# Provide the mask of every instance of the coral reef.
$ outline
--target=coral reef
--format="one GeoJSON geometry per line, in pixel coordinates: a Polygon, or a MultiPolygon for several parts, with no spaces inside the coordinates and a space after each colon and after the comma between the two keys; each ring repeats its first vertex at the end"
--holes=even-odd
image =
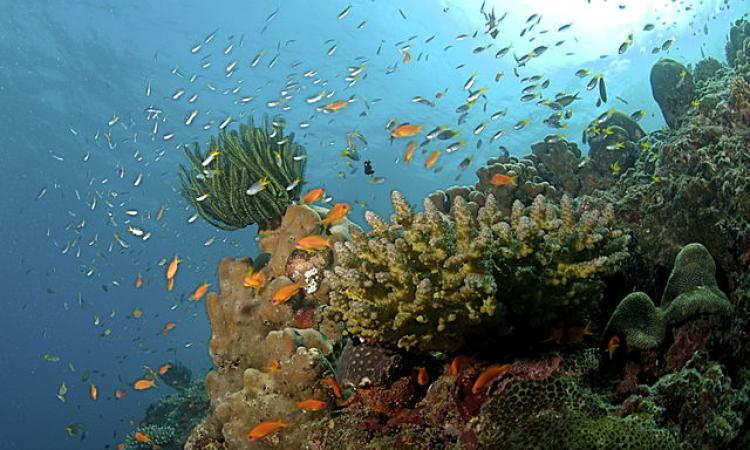
{"type": "Polygon", "coordinates": [[[647,349],[659,346],[664,341],[666,327],[673,327],[703,315],[713,315],[728,318],[734,310],[728,298],[719,290],[715,277],[716,267],[713,259],[707,249],[702,244],[692,243],[684,247],[677,256],[662,297],[660,307],[656,307],[648,295],[642,292],[634,292],[625,297],[615,310],[604,332],[605,337],[616,335],[624,338],[629,348],[638,349],[647,349]]]}
{"type": "Polygon", "coordinates": [[[678,128],[681,118],[688,109],[694,97],[694,85],[692,76],[685,66],[672,59],[663,58],[652,67],[650,77],[651,88],[653,96],[660,108],[666,122],[670,128],[678,128]]]}
{"type": "Polygon", "coordinates": [[[328,338],[316,328],[295,329],[300,312],[312,313],[311,325],[318,325],[323,305],[312,299],[320,290],[307,294],[303,288],[294,299],[275,305],[269,300],[277,290],[293,283],[287,276],[287,266],[298,259],[293,243],[312,232],[322,232],[319,223],[322,217],[310,207],[294,205],[288,208],[278,229],[266,232],[260,240],[261,252],[273,252],[272,260],[260,271],[268,282],[257,290],[243,286],[243,279],[251,264],[246,260],[223,260],[219,267],[219,293],[209,293],[205,302],[212,330],[209,348],[215,367],[206,377],[205,384],[211,403],[210,414],[194,430],[186,445],[187,449],[232,448],[264,448],[272,443],[281,448],[298,448],[305,439],[304,422],[322,413],[304,411],[297,407],[297,402],[312,399],[327,401],[330,389],[322,383],[323,378],[334,371],[330,359],[334,350],[328,338]],[[246,435],[253,426],[264,421],[282,419],[292,425],[265,440],[251,444],[246,435]]]}
{"type": "Polygon", "coordinates": [[[217,227],[228,230],[240,229],[252,224],[257,224],[262,228],[268,228],[299,195],[306,160],[304,147],[294,143],[294,135],[284,135],[284,122],[278,118],[271,121],[266,117],[264,127],[255,127],[251,119],[247,125],[241,125],[238,131],[222,130],[218,136],[212,138],[204,153],[196,143],[192,149],[185,147],[184,151],[189,162],[189,166],[181,166],[181,187],[184,198],[192,205],[204,220],[217,227]]]}
{"type": "Polygon", "coordinates": [[[184,390],[191,386],[192,377],[192,373],[190,369],[179,362],[172,365],[167,372],[160,375],[160,379],[167,385],[178,391],[184,390]]]}
{"type": "Polygon", "coordinates": [[[718,71],[722,69],[722,64],[714,58],[709,57],[699,61],[693,70],[693,75],[696,85],[710,80],[716,77],[718,71]]]}
{"type": "Polygon", "coordinates": [[[390,224],[370,211],[364,216],[373,229],[367,234],[357,231],[353,232],[351,241],[335,244],[336,265],[327,275],[331,285],[331,311],[345,321],[350,332],[368,339],[395,344],[403,348],[437,349],[446,350],[458,348],[462,343],[467,329],[495,316],[497,286],[492,275],[492,233],[486,223],[479,223],[473,218],[462,197],[457,197],[450,216],[442,215],[430,200],[425,200],[425,212],[415,213],[402,195],[394,190],[392,197],[394,212],[390,224]]]}
{"type": "Polygon", "coordinates": [[[698,86],[693,104],[683,118],[678,129],[654,132],[639,142],[642,151],[627,175],[620,177],[609,190],[593,193],[598,197],[615,204],[618,219],[634,234],[634,249],[649,266],[668,267],[681,247],[691,242],[700,242],[714,255],[722,273],[731,274],[742,267],[739,257],[750,249],[750,199],[740,194],[750,188],[750,154],[747,150],[750,129],[743,122],[742,107],[750,96],[750,91],[742,77],[723,70],[717,73],[717,78],[705,82],[698,86]]]}
{"type": "Polygon", "coordinates": [[[603,400],[571,378],[556,377],[545,381],[522,380],[510,383],[501,394],[492,398],[483,405],[478,418],[479,439],[484,448],[531,449],[557,448],[574,449],[609,449],[614,448],[638,450],[645,449],[679,449],[677,441],[670,431],[658,427],[649,416],[641,415],[618,416],[603,400]]]}
{"type": "Polygon", "coordinates": [[[740,73],[744,74],[746,78],[750,82],[750,22],[745,19],[738,19],[730,30],[729,39],[726,45],[726,53],[728,64],[736,69],[740,73]]]}
{"type": "Polygon", "coordinates": [[[588,143],[590,147],[588,159],[584,161],[579,169],[587,191],[606,188],[610,186],[614,179],[619,178],[622,173],[634,165],[637,157],[641,152],[638,143],[646,134],[634,119],[622,112],[612,109],[601,115],[590,123],[583,131],[583,142],[588,143]]]}
{"type": "Polygon", "coordinates": [[[394,192],[392,198],[395,212],[389,224],[371,212],[365,216],[373,230],[367,234],[353,232],[351,241],[335,245],[336,265],[327,275],[331,284],[331,311],[347,323],[349,332],[407,349],[454,351],[460,348],[468,336],[479,330],[497,336],[510,333],[509,326],[540,331],[564,321],[568,325],[583,325],[601,298],[603,286],[601,278],[613,273],[626,255],[627,236],[612,227],[614,218],[611,209],[577,212],[569,197],[563,196],[559,206],[539,195],[528,208],[516,200],[508,216],[500,211],[491,193],[474,217],[462,197],[457,195],[449,215],[441,214],[430,199],[425,199],[425,212],[415,213],[400,193],[394,192]]]}
{"type": "Polygon", "coordinates": [[[653,386],[642,386],[639,393],[631,396],[623,404],[620,409],[631,413],[646,413],[655,418],[656,422],[673,430],[690,449],[711,449],[726,448],[738,435],[750,411],[750,384],[745,383],[739,388],[733,386],[732,381],[721,364],[708,360],[705,353],[697,352],[680,371],[663,376],[653,386]]]}

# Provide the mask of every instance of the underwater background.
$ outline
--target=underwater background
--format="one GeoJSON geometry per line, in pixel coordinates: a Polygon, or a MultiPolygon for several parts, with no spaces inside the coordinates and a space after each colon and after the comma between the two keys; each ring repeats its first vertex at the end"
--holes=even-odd
{"type": "MultiPolygon", "coordinates": [[[[592,0],[546,1],[224,1],[218,2],[0,1],[0,129],[4,138],[2,157],[2,277],[6,284],[0,327],[4,341],[0,377],[3,381],[0,436],[2,449],[76,449],[181,447],[180,439],[157,442],[157,431],[134,435],[149,406],[162,396],[178,393],[190,399],[160,413],[189,431],[207,414],[208,399],[200,384],[215,363],[208,354],[211,328],[202,299],[190,298],[203,282],[218,293],[221,259],[259,256],[256,222],[235,231],[221,230],[197,216],[197,201],[188,201],[181,192],[180,165],[191,169],[182,146],[198,142],[206,159],[209,139],[248,122],[283,116],[284,127],[307,152],[305,175],[288,191],[299,195],[320,186],[333,200],[319,205],[349,204],[348,220],[368,230],[363,214],[368,209],[388,218],[392,211],[391,191],[397,190],[421,209],[424,196],[452,185],[475,185],[477,171],[489,158],[527,155],[534,143],[575,142],[581,150],[573,167],[584,167],[589,146],[581,138],[606,132],[611,107],[623,112],[642,130],[600,146],[610,152],[626,147],[636,152],[623,159],[604,157],[593,187],[600,190],[615,188],[605,202],[626,195],[615,186],[630,168],[656,184],[681,172],[662,173],[640,160],[643,134],[682,126],[677,118],[669,125],[652,92],[651,69],[662,57],[677,61],[693,74],[697,62],[711,56],[726,66],[702,80],[730,78],[726,48],[731,26],[749,13],[747,0],[627,2],[592,0]],[[173,290],[165,287],[164,272],[176,254],[181,262],[173,290]],[[419,145],[432,130],[451,131],[452,137],[419,145]],[[418,145],[409,164],[403,158],[411,140],[418,145]],[[140,390],[133,383],[155,380],[157,387],[140,390]],[[571,104],[549,106],[567,95],[571,104]]],[[[559,326],[554,319],[524,334],[548,345],[557,327],[594,325],[583,341],[600,349],[605,367],[613,358],[603,329],[620,299],[635,289],[659,296],[678,248],[696,240],[708,247],[719,266],[719,296],[737,302],[731,290],[744,275],[750,249],[700,241],[700,232],[685,239],[679,237],[657,256],[623,264],[633,273],[608,284],[606,307],[559,326]],[[656,265],[661,272],[641,285],[626,284],[654,273],[656,265]]],[[[748,412],[746,397],[742,405],[718,403],[717,409],[736,409],[735,422],[689,448],[742,448],[737,439],[748,412]]],[[[399,370],[403,373],[429,366],[433,379],[459,350],[483,347],[483,337],[471,336],[455,348],[425,345],[424,352],[444,351],[446,360],[419,357],[399,370]]],[[[727,220],[738,230],[749,220],[739,198],[747,193],[740,187],[725,202],[731,206],[696,222],[706,224],[729,210],[740,214],[727,220]]],[[[717,135],[735,134],[747,143],[748,97],[727,109],[739,118],[736,126],[723,124],[717,135]]],[[[504,170],[485,173],[485,186],[522,185],[526,175],[504,170]]],[[[299,436],[290,441],[261,439],[253,447],[220,441],[230,448],[298,448],[299,436]]],[[[744,341],[733,341],[737,351],[720,353],[736,373],[744,373],[737,360],[746,350],[744,341]]],[[[678,114],[700,115],[702,97],[691,92],[678,114]]],[[[647,242],[640,236],[608,254],[639,253],[632,242],[647,242]]],[[[338,319],[355,323],[343,293],[338,319]]],[[[734,179],[747,172],[746,160],[730,162],[734,179]]],[[[597,376],[621,380],[621,367],[608,367],[597,376]]],[[[272,416],[244,423],[243,437],[261,420],[282,419],[272,416]]],[[[748,65],[736,64],[740,79],[748,80],[748,65]]],[[[665,88],[683,82],[680,68],[665,88]]],[[[414,448],[391,441],[376,448],[414,448]]],[[[612,277],[625,257],[603,273],[612,277]]],[[[701,198],[702,204],[722,203],[722,199],[701,198]]],[[[548,163],[550,180],[558,167],[548,163]]],[[[271,438],[292,427],[268,432],[271,438]]],[[[683,195],[701,204],[690,190],[683,195]]],[[[630,230],[640,219],[621,225],[630,230]]],[[[533,345],[522,344],[515,356],[533,345]]],[[[343,344],[332,343],[338,355],[343,344]]]]}

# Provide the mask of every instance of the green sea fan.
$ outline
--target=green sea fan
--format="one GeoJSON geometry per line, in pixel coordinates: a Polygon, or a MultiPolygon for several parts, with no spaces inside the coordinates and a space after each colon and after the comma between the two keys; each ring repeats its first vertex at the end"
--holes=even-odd
{"type": "Polygon", "coordinates": [[[226,230],[236,230],[255,223],[261,228],[266,228],[282,215],[287,206],[299,197],[306,160],[306,151],[304,147],[294,142],[294,134],[284,135],[284,121],[278,118],[271,120],[266,116],[262,127],[255,126],[251,118],[246,125],[240,125],[239,130],[224,130],[211,139],[205,151],[196,143],[191,147],[185,146],[184,152],[189,161],[187,166],[181,165],[181,193],[204,220],[217,227],[226,230]],[[246,191],[264,177],[270,181],[264,189],[254,195],[248,195],[246,191]],[[203,165],[212,151],[220,152],[209,164],[203,165]]]}

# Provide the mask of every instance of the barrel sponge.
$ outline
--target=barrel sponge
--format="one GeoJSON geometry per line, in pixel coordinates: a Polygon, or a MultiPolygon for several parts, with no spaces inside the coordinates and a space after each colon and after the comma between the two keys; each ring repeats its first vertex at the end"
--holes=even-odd
{"type": "Polygon", "coordinates": [[[642,292],[633,292],[624,298],[616,308],[605,329],[605,336],[617,335],[623,337],[629,347],[637,349],[647,349],[656,347],[663,341],[665,333],[665,325],[661,314],[648,295],[642,292]]]}

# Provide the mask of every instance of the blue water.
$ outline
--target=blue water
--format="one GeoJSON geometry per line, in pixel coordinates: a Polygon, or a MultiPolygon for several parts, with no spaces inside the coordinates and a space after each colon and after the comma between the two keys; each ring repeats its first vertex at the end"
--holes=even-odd
{"type": "MultiPolygon", "coordinates": [[[[307,187],[324,186],[337,202],[365,203],[374,211],[389,213],[389,191],[399,189],[416,203],[431,190],[474,181],[474,170],[504,145],[512,154],[526,154],[530,144],[558,131],[541,124],[552,110],[519,100],[522,85],[514,74],[513,52],[519,57],[540,44],[551,48],[518,70],[520,77],[543,73],[551,82],[546,97],[559,91],[582,92],[564,134],[580,145],[581,129],[607,108],[649,112],[640,123],[648,132],[665,126],[648,86],[648,70],[662,56],[695,63],[704,55],[722,60],[729,23],[748,11],[746,1],[621,2],[590,0],[485,3],[500,16],[508,10],[497,39],[487,37],[479,1],[163,1],[1,1],[0,8],[0,127],[2,139],[0,190],[3,308],[0,320],[3,340],[0,369],[3,399],[0,409],[0,449],[98,449],[121,441],[156,397],[172,391],[167,386],[115,400],[113,390],[128,387],[150,367],[179,359],[201,377],[211,367],[206,347],[210,332],[202,303],[192,303],[187,296],[204,280],[216,286],[216,267],[221,258],[256,254],[255,227],[230,233],[217,230],[199,220],[187,223],[193,213],[179,194],[177,168],[183,160],[180,144],[206,141],[229,114],[238,122],[267,114],[282,114],[308,152],[307,187]],[[426,156],[418,152],[410,166],[399,162],[408,138],[391,143],[385,127],[389,119],[420,124],[428,131],[439,124],[456,125],[456,108],[465,101],[464,83],[476,71],[479,75],[474,87],[489,87],[484,100],[472,109],[462,129],[467,145],[456,153],[443,155],[432,171],[422,167],[426,156]],[[361,130],[370,145],[362,152],[385,182],[373,185],[363,173],[361,163],[341,157],[347,132],[361,130]],[[321,90],[336,90],[333,99],[355,99],[339,113],[323,115],[303,100],[321,90]],[[597,92],[584,89],[588,78],[574,77],[574,71],[586,67],[604,74],[610,101],[597,109],[597,92]],[[183,260],[175,290],[167,293],[159,260],[178,254],[183,260]],[[301,83],[286,112],[266,104],[279,99],[288,79],[301,83]],[[347,88],[347,67],[366,64],[366,78],[347,88]],[[503,107],[509,112],[475,137],[471,130],[503,107]],[[149,105],[163,110],[156,135],[144,111],[149,105]],[[64,428],[73,422],[84,425],[86,440],[68,436],[64,428]],[[531,34],[518,37],[529,15],[543,15],[531,34]],[[127,233],[128,224],[153,233],[146,242],[127,233]],[[403,63],[399,42],[411,38],[410,63],[403,63]],[[633,46],[621,56],[616,51],[631,31],[635,34],[633,46]],[[671,36],[677,39],[668,52],[650,53],[671,36]],[[99,386],[100,398],[92,402],[87,391],[91,382],[99,386]],[[468,155],[474,155],[473,165],[463,172],[456,167],[468,155]],[[215,31],[215,38],[194,54],[190,50],[215,31]],[[193,108],[201,112],[191,127],[183,122],[193,108]],[[436,102],[435,108],[410,101],[416,95],[436,102]],[[513,124],[527,117],[532,121],[522,131],[513,131],[513,124]],[[167,336],[158,333],[168,320],[178,324],[167,336]],[[69,388],[64,404],[56,396],[63,381],[69,388]],[[132,285],[138,272],[143,275],[144,287],[136,290],[132,285]],[[507,134],[492,144],[489,137],[502,127],[507,134]],[[500,60],[494,54],[510,43],[513,49],[500,60]],[[167,205],[162,221],[153,219],[159,205],[167,205]],[[238,68],[227,78],[226,66],[236,59],[238,68]],[[129,245],[125,250],[112,239],[115,232],[129,245]],[[136,306],[144,311],[140,320],[129,317],[136,306]],[[493,42],[491,49],[475,54],[472,49],[493,42]],[[261,50],[265,53],[256,67],[249,63],[261,50]],[[187,91],[178,101],[170,99],[179,88],[187,91]],[[336,16],[351,3],[350,13],[341,20],[336,16]],[[258,97],[243,105],[237,100],[250,95],[258,97]],[[44,360],[44,353],[60,357],[58,362],[44,360]],[[654,31],[641,31],[646,22],[656,25],[654,31]],[[559,26],[571,22],[571,29],[557,33],[559,26]],[[138,188],[132,185],[141,172],[144,179],[138,188]],[[302,77],[310,69],[318,72],[314,78],[302,77]],[[297,128],[304,120],[312,123],[309,129],[297,128]],[[193,94],[200,96],[192,105],[186,101],[193,94]],[[501,81],[494,82],[496,72],[505,73],[501,81]],[[240,85],[240,92],[223,94],[240,85]],[[209,131],[201,126],[213,119],[209,131]],[[137,209],[135,218],[124,212],[137,209]]],[[[361,224],[363,208],[356,206],[352,218],[361,224]]]]}

